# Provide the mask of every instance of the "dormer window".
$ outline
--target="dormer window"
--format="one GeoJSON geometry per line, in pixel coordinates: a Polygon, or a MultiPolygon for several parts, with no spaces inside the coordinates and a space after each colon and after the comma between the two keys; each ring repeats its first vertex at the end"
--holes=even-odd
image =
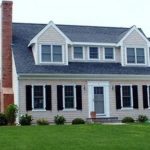
{"type": "Polygon", "coordinates": [[[73,48],[74,52],[73,50],[73,55],[74,57],[72,58],[77,59],[83,59],[83,47],[78,46],[74,46],[73,48]]]}
{"type": "Polygon", "coordinates": [[[115,59],[114,56],[114,48],[112,47],[105,47],[104,50],[104,59],[107,60],[114,60],[115,59]]]}
{"type": "Polygon", "coordinates": [[[126,49],[127,53],[127,64],[145,64],[145,55],[144,48],[128,48],[126,49]]]}
{"type": "Polygon", "coordinates": [[[89,59],[91,60],[95,60],[99,59],[99,52],[98,47],[89,47],[89,59]]]}
{"type": "Polygon", "coordinates": [[[58,63],[63,61],[63,59],[62,55],[63,57],[62,52],[62,45],[41,45],[41,63],[48,63],[53,62],[58,63]]]}

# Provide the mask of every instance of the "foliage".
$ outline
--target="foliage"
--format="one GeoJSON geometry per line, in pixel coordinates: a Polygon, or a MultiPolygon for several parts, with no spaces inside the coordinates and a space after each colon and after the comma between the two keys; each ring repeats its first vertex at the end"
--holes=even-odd
{"type": "Polygon", "coordinates": [[[8,125],[7,124],[7,119],[5,114],[1,113],[0,114],[0,126],[8,125]]]}
{"type": "Polygon", "coordinates": [[[81,118],[75,118],[72,122],[73,125],[80,124],[85,124],[85,121],[81,118]]]}
{"type": "Polygon", "coordinates": [[[38,119],[37,122],[38,125],[49,125],[49,124],[48,120],[47,120],[43,118],[42,119],[38,119]]]}
{"type": "Polygon", "coordinates": [[[18,107],[16,105],[12,104],[8,105],[8,107],[6,109],[5,113],[7,120],[8,124],[10,125],[14,125],[15,124],[16,116],[18,111],[18,107]]]}
{"type": "Polygon", "coordinates": [[[23,126],[27,125],[31,125],[32,117],[31,115],[25,114],[26,115],[22,115],[19,120],[19,123],[23,126]]]}
{"type": "Polygon", "coordinates": [[[65,116],[60,116],[58,115],[54,117],[54,120],[55,124],[59,125],[63,125],[66,121],[67,120],[63,117],[65,116]]]}
{"type": "Polygon", "coordinates": [[[143,123],[147,121],[148,119],[149,118],[145,115],[139,115],[138,118],[138,122],[143,123]]]}
{"type": "Polygon", "coordinates": [[[134,123],[134,119],[131,117],[125,117],[122,119],[122,123],[134,123]]]}

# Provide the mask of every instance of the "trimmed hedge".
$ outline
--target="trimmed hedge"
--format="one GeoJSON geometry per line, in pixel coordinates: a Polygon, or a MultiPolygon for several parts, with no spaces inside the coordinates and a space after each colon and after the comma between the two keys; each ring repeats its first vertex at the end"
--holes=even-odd
{"type": "Polygon", "coordinates": [[[85,124],[85,121],[81,118],[75,118],[72,122],[73,125],[81,124],[85,124]]]}

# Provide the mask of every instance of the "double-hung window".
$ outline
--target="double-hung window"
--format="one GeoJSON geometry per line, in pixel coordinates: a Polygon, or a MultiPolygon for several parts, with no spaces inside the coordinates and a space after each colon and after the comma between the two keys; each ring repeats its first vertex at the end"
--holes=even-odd
{"type": "Polygon", "coordinates": [[[127,63],[130,64],[145,64],[145,57],[144,48],[128,48],[126,49],[127,51],[127,63]]]}
{"type": "Polygon", "coordinates": [[[98,47],[89,47],[89,59],[99,59],[99,54],[98,47]]]}
{"type": "Polygon", "coordinates": [[[109,47],[105,47],[104,49],[105,53],[104,54],[105,60],[114,60],[114,48],[109,47]]]}
{"type": "Polygon", "coordinates": [[[38,86],[33,86],[33,103],[32,106],[33,104],[33,109],[44,109],[44,87],[42,86],[40,86],[36,85],[38,86]]]}
{"type": "Polygon", "coordinates": [[[65,85],[64,88],[64,108],[67,109],[75,109],[76,108],[75,103],[75,86],[69,85],[65,85]]]}
{"type": "Polygon", "coordinates": [[[47,62],[45,63],[54,62],[62,62],[63,60],[63,56],[62,52],[63,54],[62,49],[62,45],[41,45],[41,62],[47,62]]]}
{"type": "Polygon", "coordinates": [[[78,46],[74,46],[73,51],[74,49],[73,53],[74,59],[83,59],[83,47],[78,46]]]}
{"type": "Polygon", "coordinates": [[[121,97],[122,105],[121,103],[122,107],[123,108],[132,108],[133,106],[133,101],[132,90],[132,86],[124,85],[122,86],[121,87],[121,97]]]}

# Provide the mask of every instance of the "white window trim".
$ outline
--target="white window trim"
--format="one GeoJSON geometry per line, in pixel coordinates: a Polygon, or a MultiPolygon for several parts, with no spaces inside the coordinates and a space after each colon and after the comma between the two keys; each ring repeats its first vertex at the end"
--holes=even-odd
{"type": "Polygon", "coordinates": [[[103,47],[103,60],[108,61],[115,61],[116,57],[115,54],[116,56],[115,47],[103,47]],[[105,58],[105,48],[113,48],[113,59],[109,59],[105,58]]]}
{"type": "Polygon", "coordinates": [[[32,111],[46,111],[45,107],[46,109],[46,103],[45,90],[45,85],[32,85],[32,111]],[[42,86],[43,88],[43,107],[45,108],[41,109],[35,109],[34,106],[34,86],[42,86]]]}
{"type": "Polygon", "coordinates": [[[100,47],[96,46],[88,46],[87,50],[88,48],[88,60],[95,61],[100,60],[100,47]],[[97,58],[93,59],[95,58],[90,58],[90,47],[97,47],[98,49],[98,58],[97,58]]]}
{"type": "Polygon", "coordinates": [[[147,63],[146,52],[146,48],[145,47],[135,46],[126,46],[125,49],[125,59],[126,65],[131,66],[135,66],[133,65],[139,66],[143,66],[147,65],[146,61],[147,63]],[[145,63],[137,63],[137,59],[136,50],[138,48],[143,48],[144,50],[145,63]],[[128,63],[127,60],[127,48],[134,48],[135,56],[135,63],[128,63]]]}
{"type": "Polygon", "coordinates": [[[131,84],[122,84],[121,86],[120,84],[121,96],[121,110],[132,110],[133,108],[133,89],[131,84]],[[130,86],[131,98],[131,107],[123,107],[123,94],[122,87],[125,86],[130,86]]]}
{"type": "Polygon", "coordinates": [[[64,55],[65,45],[56,43],[43,43],[39,45],[39,54],[40,64],[64,64],[65,63],[64,60],[64,55]],[[53,57],[52,52],[53,50],[52,49],[53,45],[57,45],[62,47],[62,61],[60,62],[53,62],[53,57]],[[42,45],[47,45],[51,46],[51,62],[47,61],[49,62],[43,62],[42,59],[42,45]]]}
{"type": "Polygon", "coordinates": [[[85,60],[85,47],[80,45],[75,45],[71,47],[72,56],[72,60],[85,60]],[[74,55],[74,47],[82,47],[83,55],[83,57],[81,58],[75,58],[74,55]]]}
{"type": "Polygon", "coordinates": [[[74,84],[67,84],[63,85],[63,111],[76,111],[77,110],[76,107],[77,107],[76,100],[76,85],[74,84]],[[65,86],[73,86],[74,94],[74,108],[65,108],[65,86]]]}

